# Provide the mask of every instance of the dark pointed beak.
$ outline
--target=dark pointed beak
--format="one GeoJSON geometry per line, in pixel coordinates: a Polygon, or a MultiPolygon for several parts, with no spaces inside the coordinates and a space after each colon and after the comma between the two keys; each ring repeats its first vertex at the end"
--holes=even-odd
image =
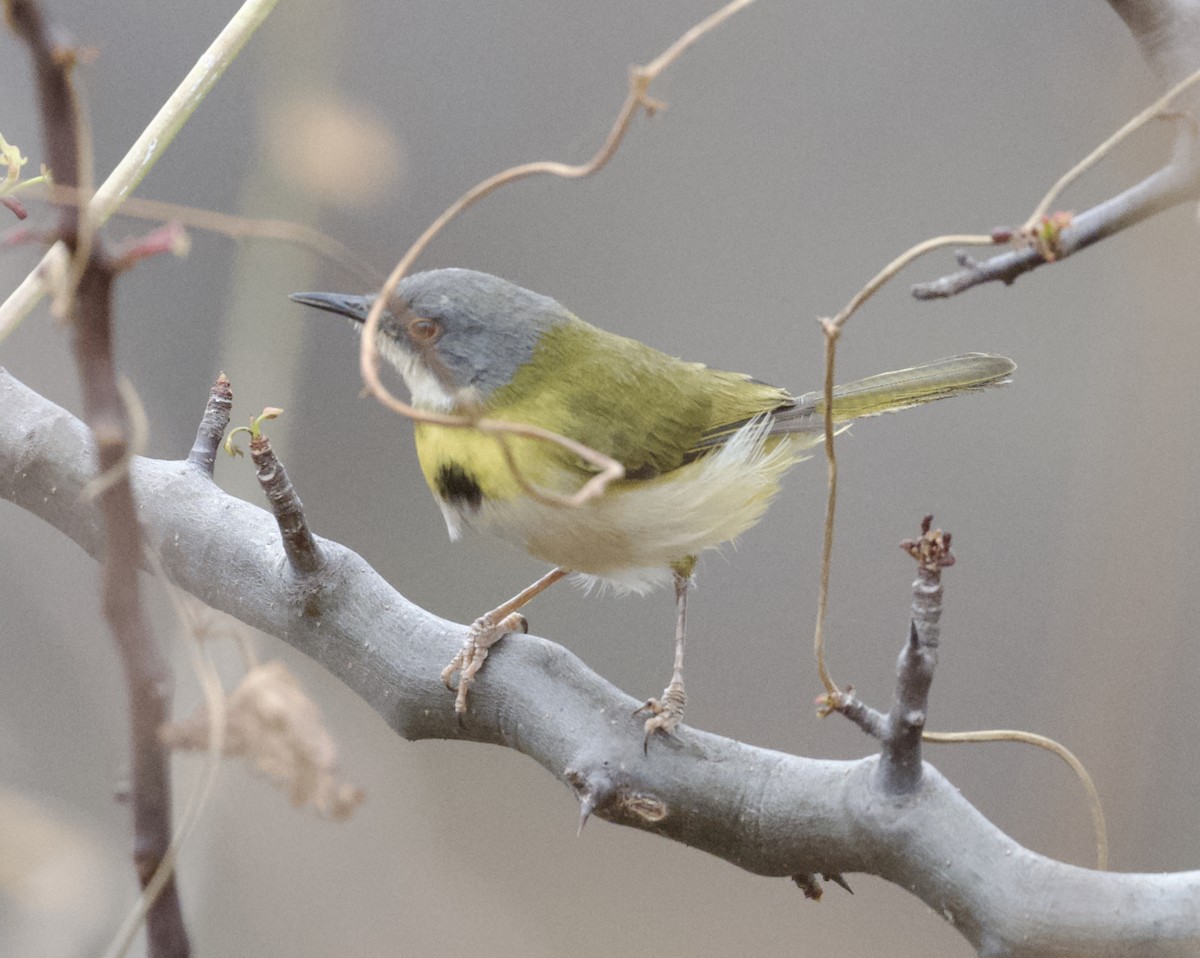
{"type": "Polygon", "coordinates": [[[371,306],[375,299],[375,295],[358,295],[318,292],[300,292],[291,294],[289,298],[296,302],[347,317],[359,323],[364,322],[371,306]]]}

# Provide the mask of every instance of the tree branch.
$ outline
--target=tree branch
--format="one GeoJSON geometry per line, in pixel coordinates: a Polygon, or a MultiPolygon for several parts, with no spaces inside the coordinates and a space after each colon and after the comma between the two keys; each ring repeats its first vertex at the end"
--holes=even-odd
{"type": "Polygon", "coordinates": [[[921,537],[903,541],[900,546],[918,563],[918,576],[913,585],[912,617],[908,637],[897,661],[897,681],[892,709],[885,715],[863,703],[851,690],[828,693],[822,698],[819,713],[823,715],[836,711],[854,722],[867,734],[880,741],[882,747],[878,783],[886,795],[906,795],[919,788],[924,767],[921,746],[927,715],[929,693],[937,663],[942,603],[941,571],[956,562],[950,551],[950,533],[932,529],[932,515],[924,517],[921,537]]]}
{"type": "MultiPolygon", "coordinates": [[[[273,8],[277,0],[244,0],[243,4],[205,51],[92,197],[87,210],[97,224],[102,224],[111,217],[165,153],[174,138],[273,8]]],[[[43,257],[40,263],[0,305],[0,341],[4,338],[36,304],[46,292],[45,277],[59,271],[65,258],[65,246],[56,243],[43,257]]]]}
{"type": "MultiPolygon", "coordinates": [[[[1173,162],[1117,196],[1073,217],[1071,224],[1058,235],[1055,263],[1105,238],[1183,202],[1200,200],[1200,165],[1190,161],[1182,164],[1173,162]]],[[[1011,284],[1020,276],[1049,262],[1036,247],[1030,246],[1006,251],[981,262],[961,251],[955,256],[963,270],[928,282],[914,285],[911,292],[915,298],[925,300],[951,297],[976,286],[995,281],[1011,284]]]]}
{"type": "Polygon", "coordinates": [[[1183,202],[1200,202],[1200,84],[1193,83],[1182,91],[1173,89],[1200,68],[1196,53],[1200,48],[1200,5],[1190,0],[1109,0],[1110,4],[1123,19],[1164,90],[1177,94],[1170,103],[1180,127],[1170,159],[1157,171],[1116,196],[1072,217],[1070,224],[1055,235],[1052,257],[1036,245],[1010,250],[980,262],[960,251],[956,257],[963,270],[913,287],[912,296],[922,300],[946,298],[995,280],[1009,285],[1021,275],[1047,263],[1059,261],[1107,237],[1183,202]]]}
{"type": "Polygon", "coordinates": [[[1200,6],[1192,0],[1108,0],[1109,4],[1125,23],[1137,44],[1142,55],[1164,89],[1179,81],[1197,68],[1196,53],[1200,48],[1200,6]]]}
{"type": "MultiPolygon", "coordinates": [[[[1053,861],[1025,849],[986,820],[932,766],[924,765],[919,788],[909,795],[884,795],[876,783],[878,758],[846,762],[814,760],[753,747],[690,728],[645,758],[640,725],[629,715],[637,703],[556,644],[534,636],[513,635],[496,648],[461,725],[438,673],[460,644],[465,627],[440,619],[413,605],[384,582],[358,555],[335,543],[318,539],[325,565],[317,575],[298,577],[289,570],[274,519],[267,512],[225,495],[199,465],[134,458],[130,469],[145,541],[170,580],[209,604],[286,641],[329,669],[407,739],[459,739],[503,745],[528,755],[575,791],[598,816],[695,846],[758,875],[780,876],[867,872],[906,887],[950,922],[981,952],[990,956],[1180,956],[1200,951],[1200,872],[1160,875],[1099,873],[1053,861]]],[[[0,495],[35,513],[97,557],[105,545],[95,505],[79,497],[91,475],[92,439],[83,424],[0,369],[0,495]]]]}
{"type": "Polygon", "coordinates": [[[267,496],[278,525],[282,544],[290,567],[296,574],[307,575],[319,573],[324,565],[323,556],[308,525],[301,500],[284,467],[275,454],[268,437],[261,433],[252,439],[250,445],[251,455],[261,487],[267,496]]]}
{"type": "Polygon", "coordinates": [[[209,476],[213,475],[216,457],[231,417],[232,401],[231,383],[222,372],[212,387],[203,417],[198,427],[196,438],[187,460],[191,464],[204,470],[209,476]]]}
{"type": "MultiPolygon", "coordinates": [[[[97,497],[105,531],[101,601],[122,663],[129,702],[134,849],[133,858],[141,888],[146,889],[166,855],[171,839],[171,785],[167,749],[158,741],[158,728],[166,721],[173,680],[168,666],[142,612],[138,577],[142,559],[140,531],[127,466],[131,429],[118,381],[113,355],[112,292],[117,269],[77,204],[59,203],[59,235],[71,255],[62,300],[71,304],[72,343],[81,382],[85,415],[95,438],[95,455],[86,461],[105,481],[97,497]]],[[[7,0],[7,14],[12,28],[28,45],[34,65],[47,159],[58,184],[76,190],[83,179],[76,102],[70,79],[76,51],[61,39],[51,42],[51,32],[33,0],[7,0]]],[[[147,913],[148,954],[155,958],[183,958],[190,952],[174,879],[168,875],[147,913]]]]}

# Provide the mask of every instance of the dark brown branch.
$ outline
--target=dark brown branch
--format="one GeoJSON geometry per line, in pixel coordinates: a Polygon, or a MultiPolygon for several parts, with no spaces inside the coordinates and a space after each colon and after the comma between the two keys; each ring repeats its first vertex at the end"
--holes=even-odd
{"type": "MultiPolygon", "coordinates": [[[[5,10],[10,27],[29,47],[32,55],[47,162],[56,184],[72,190],[78,186],[78,160],[79,148],[74,99],[69,77],[75,58],[74,47],[58,28],[49,27],[45,22],[37,5],[33,0],[5,0],[5,10]],[[56,34],[52,42],[51,32],[56,34]]],[[[78,237],[79,210],[70,203],[63,203],[52,193],[60,213],[60,236],[66,242],[78,237]]]]}
{"type": "Polygon", "coordinates": [[[0,197],[0,204],[14,214],[20,220],[27,219],[28,213],[22,202],[12,195],[0,197]]]}
{"type": "Polygon", "coordinates": [[[250,451],[260,485],[267,497],[279,527],[283,547],[289,563],[295,571],[305,574],[317,573],[323,565],[323,556],[308,526],[302,503],[282,464],[276,456],[268,438],[260,432],[250,441],[250,451]]]}
{"type": "MultiPolygon", "coordinates": [[[[171,794],[167,751],[158,741],[158,728],[166,721],[172,682],[170,671],[149,629],[141,608],[138,579],[142,558],[141,535],[125,460],[130,429],[113,362],[111,307],[114,266],[96,237],[81,241],[79,210],[73,203],[59,203],[59,233],[74,260],[85,256],[70,314],[73,330],[73,349],[81,380],[85,417],[95,437],[98,473],[116,476],[99,495],[105,539],[101,602],[120,654],[129,696],[135,868],[144,889],[164,858],[171,839],[171,794]]],[[[8,0],[6,9],[11,26],[29,46],[34,63],[48,163],[57,182],[70,189],[79,186],[76,107],[70,76],[75,52],[65,43],[52,44],[40,11],[31,0],[8,0]]],[[[166,882],[147,915],[148,953],[155,958],[181,958],[190,952],[173,876],[166,882]]]]}

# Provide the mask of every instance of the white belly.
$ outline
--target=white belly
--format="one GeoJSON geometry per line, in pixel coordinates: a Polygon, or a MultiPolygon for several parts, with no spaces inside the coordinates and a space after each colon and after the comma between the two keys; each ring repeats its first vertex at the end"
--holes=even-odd
{"type": "Polygon", "coordinates": [[[662,477],[612,488],[598,498],[575,508],[550,505],[527,496],[515,501],[485,501],[476,513],[443,505],[452,538],[456,538],[462,524],[481,529],[524,547],[530,554],[597,582],[640,593],[672,581],[671,564],[732,540],[760,519],[778,489],[781,477],[799,458],[799,447],[811,446],[812,439],[774,438],[767,444],[767,418],[748,424],[718,450],[662,477]]]}

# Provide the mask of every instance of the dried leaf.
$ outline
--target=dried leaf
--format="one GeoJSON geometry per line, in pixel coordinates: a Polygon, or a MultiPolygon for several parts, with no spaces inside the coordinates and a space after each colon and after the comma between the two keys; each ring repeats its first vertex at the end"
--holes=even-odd
{"type": "MultiPolygon", "coordinates": [[[[229,697],[223,754],[252,760],[260,772],[287,791],[293,806],[311,806],[321,815],[338,821],[347,818],[364,797],[361,790],[337,779],[336,748],[316,706],[282,662],[271,661],[252,668],[229,697]]],[[[185,720],[163,726],[159,737],[168,747],[199,752],[208,748],[209,718],[205,706],[185,720]]]]}

